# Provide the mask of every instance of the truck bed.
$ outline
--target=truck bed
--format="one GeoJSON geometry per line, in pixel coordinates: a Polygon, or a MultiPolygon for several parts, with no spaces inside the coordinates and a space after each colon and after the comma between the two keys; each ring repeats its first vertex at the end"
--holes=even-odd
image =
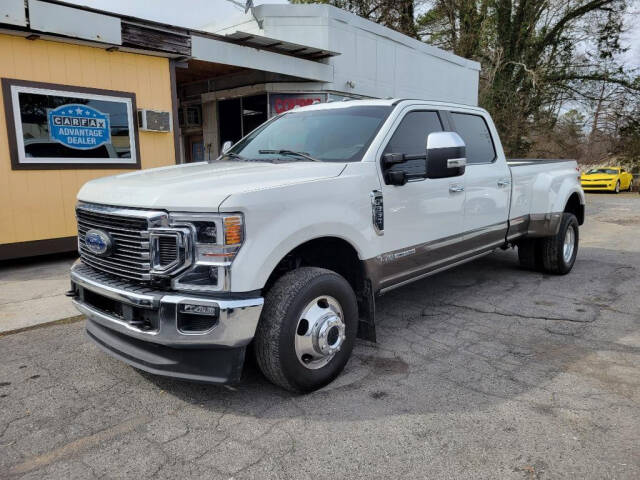
{"type": "Polygon", "coordinates": [[[509,219],[512,220],[516,218],[528,215],[550,213],[556,211],[562,211],[564,205],[555,205],[556,201],[567,197],[562,190],[575,183],[575,179],[579,174],[576,161],[563,159],[509,159],[508,164],[511,170],[512,182],[512,198],[509,219]]]}
{"type": "Polygon", "coordinates": [[[531,165],[537,165],[555,163],[568,162],[572,162],[576,160],[570,159],[549,159],[527,158],[522,159],[507,159],[507,162],[510,167],[515,167],[531,165]]]}

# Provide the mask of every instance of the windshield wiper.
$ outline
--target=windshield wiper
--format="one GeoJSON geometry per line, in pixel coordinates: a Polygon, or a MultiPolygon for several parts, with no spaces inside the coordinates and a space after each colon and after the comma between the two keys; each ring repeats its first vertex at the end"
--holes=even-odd
{"type": "Polygon", "coordinates": [[[304,152],[299,152],[291,150],[285,149],[273,150],[259,150],[259,154],[275,154],[291,156],[297,156],[311,161],[318,162],[322,161],[311,156],[304,152]]]}
{"type": "Polygon", "coordinates": [[[222,154],[220,158],[229,157],[234,158],[240,160],[246,160],[246,158],[236,153],[232,152],[227,152],[223,154],[222,154]]]}

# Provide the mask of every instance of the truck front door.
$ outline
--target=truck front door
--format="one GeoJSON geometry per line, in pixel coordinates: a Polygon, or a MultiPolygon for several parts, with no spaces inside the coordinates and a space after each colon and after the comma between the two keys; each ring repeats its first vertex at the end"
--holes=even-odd
{"type": "MultiPolygon", "coordinates": [[[[382,241],[385,252],[377,257],[378,275],[381,289],[403,282],[446,264],[460,253],[462,239],[465,195],[464,188],[465,177],[426,179],[426,160],[420,159],[394,165],[386,169],[382,166],[385,229],[382,241]],[[388,173],[392,171],[401,171],[405,173],[408,181],[403,185],[390,185],[388,173]]],[[[439,111],[408,108],[399,118],[388,135],[386,145],[378,157],[390,153],[400,153],[410,155],[424,155],[426,151],[426,139],[430,133],[444,131],[439,111]]]]}

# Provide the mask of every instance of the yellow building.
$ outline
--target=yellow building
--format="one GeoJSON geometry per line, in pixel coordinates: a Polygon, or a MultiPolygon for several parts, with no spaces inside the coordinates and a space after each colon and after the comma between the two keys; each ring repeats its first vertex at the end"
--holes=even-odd
{"type": "MultiPolygon", "coordinates": [[[[3,79],[22,80],[25,86],[38,85],[47,89],[78,87],[102,90],[106,95],[114,91],[131,92],[138,108],[170,112],[172,108],[171,85],[167,58],[119,52],[108,52],[99,48],[42,40],[34,40],[3,34],[0,38],[0,75],[3,79]]],[[[48,168],[41,165],[36,171],[27,164],[20,166],[8,161],[11,149],[6,115],[0,116],[0,191],[0,258],[21,256],[20,250],[26,249],[29,254],[67,250],[74,248],[76,229],[74,206],[78,189],[88,180],[138,167],[138,161],[131,166],[107,167],[91,167],[87,162],[77,167],[72,164],[58,164],[48,168]]],[[[172,134],[140,131],[132,136],[140,155],[140,167],[145,168],[174,164],[176,159],[172,134]]],[[[2,94],[9,94],[10,86],[18,83],[8,80],[2,94]]],[[[113,146],[117,148],[119,142],[113,139],[113,146]]],[[[36,137],[29,132],[24,132],[25,136],[36,137]]]]}
{"type": "MultiPolygon", "coordinates": [[[[1,6],[0,55],[1,101],[5,114],[0,116],[0,259],[75,250],[76,227],[74,206],[77,192],[86,181],[102,176],[137,169],[176,164],[175,142],[170,123],[164,127],[166,131],[144,131],[138,127],[138,109],[165,112],[168,119],[174,107],[169,52],[139,50],[135,53],[92,43],[90,39],[73,38],[63,34],[69,20],[100,23],[100,14],[78,9],[59,10],[64,6],[42,2],[29,2],[25,11],[25,2],[8,0],[1,6]],[[86,107],[84,112],[60,115],[53,114],[70,105],[86,107]],[[57,29],[48,27],[56,15],[60,16],[57,29]],[[71,125],[53,127],[52,120],[71,125]]],[[[102,34],[99,26],[95,32],[96,38],[102,34]]]]}

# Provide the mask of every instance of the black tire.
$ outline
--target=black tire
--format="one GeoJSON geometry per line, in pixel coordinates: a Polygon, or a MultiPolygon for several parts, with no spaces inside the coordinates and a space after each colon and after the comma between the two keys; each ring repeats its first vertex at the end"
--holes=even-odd
{"type": "Polygon", "coordinates": [[[541,239],[533,238],[522,239],[518,244],[518,256],[520,265],[524,268],[535,271],[542,271],[544,267],[542,257],[541,239]]]}
{"type": "Polygon", "coordinates": [[[630,181],[629,185],[626,191],[629,192],[633,191],[632,190],[633,185],[633,181],[634,180],[630,181]]]}
{"type": "Polygon", "coordinates": [[[296,392],[309,392],[327,385],[341,373],[351,354],[356,339],[358,320],[358,312],[356,296],[350,285],[343,277],[332,271],[314,267],[302,267],[287,273],[280,278],[267,293],[260,321],[257,329],[254,348],[258,365],[265,376],[273,383],[285,389],[296,392]],[[323,295],[331,296],[339,302],[343,312],[345,328],[345,339],[341,348],[326,365],[314,370],[307,368],[301,363],[296,355],[294,343],[298,321],[306,305],[315,298],[323,295]]]}
{"type": "Polygon", "coordinates": [[[541,243],[542,257],[544,268],[546,272],[558,275],[563,275],[569,273],[573,267],[577,255],[579,243],[579,225],[576,216],[571,213],[563,213],[558,233],[551,237],[543,238],[541,243]],[[564,242],[569,228],[573,229],[574,247],[570,258],[565,261],[564,254],[564,242]]]}
{"type": "Polygon", "coordinates": [[[614,193],[616,194],[620,193],[620,181],[618,180],[614,188],[614,193]]]}

